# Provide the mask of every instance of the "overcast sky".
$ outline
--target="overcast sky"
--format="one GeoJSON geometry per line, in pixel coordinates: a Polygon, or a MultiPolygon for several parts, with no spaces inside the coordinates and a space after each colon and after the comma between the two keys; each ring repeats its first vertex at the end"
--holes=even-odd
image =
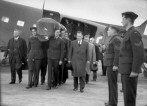
{"type": "MultiPolygon", "coordinates": [[[[135,23],[135,26],[137,26],[147,19],[147,0],[46,0],[45,3],[45,9],[46,9],[59,12],[66,15],[82,18],[95,21],[107,23],[112,24],[121,25],[121,13],[127,11],[132,11],[138,14],[139,16],[135,23]]],[[[9,1],[17,3],[34,7],[39,8],[41,9],[43,6],[43,1],[45,0],[6,0],[9,1]]]]}

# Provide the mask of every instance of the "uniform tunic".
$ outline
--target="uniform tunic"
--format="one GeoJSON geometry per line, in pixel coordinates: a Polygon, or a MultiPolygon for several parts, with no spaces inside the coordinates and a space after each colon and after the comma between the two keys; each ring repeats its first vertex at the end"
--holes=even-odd
{"type": "Polygon", "coordinates": [[[122,41],[121,46],[119,60],[119,71],[121,74],[122,78],[124,94],[124,100],[125,106],[136,106],[136,101],[137,87],[138,77],[135,77],[131,78],[130,75],[131,72],[140,73],[141,71],[141,66],[143,62],[144,58],[144,49],[141,35],[140,34],[134,27],[130,27],[132,28],[129,28],[124,37],[122,41]]]}

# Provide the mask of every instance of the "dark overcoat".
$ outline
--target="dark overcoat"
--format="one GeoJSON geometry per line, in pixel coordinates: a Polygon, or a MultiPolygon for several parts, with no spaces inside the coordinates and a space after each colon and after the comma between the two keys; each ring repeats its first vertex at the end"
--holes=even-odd
{"type": "Polygon", "coordinates": [[[89,62],[89,44],[87,42],[83,41],[82,42],[82,43],[79,47],[78,42],[79,41],[75,40],[71,42],[71,44],[68,57],[69,61],[71,61],[71,62],[73,69],[73,76],[76,77],[82,77],[86,75],[86,65],[88,60],[89,62]]]}
{"type": "MultiPolygon", "coordinates": [[[[20,37],[18,39],[18,51],[20,59],[21,61],[22,59],[22,61],[26,59],[27,55],[27,48],[26,41],[20,37]]],[[[7,51],[6,51],[4,56],[7,57],[8,53],[9,55],[9,62],[11,63],[12,60],[14,55],[13,55],[15,51],[14,50],[14,38],[11,38],[8,43],[7,47],[7,51]]]]}

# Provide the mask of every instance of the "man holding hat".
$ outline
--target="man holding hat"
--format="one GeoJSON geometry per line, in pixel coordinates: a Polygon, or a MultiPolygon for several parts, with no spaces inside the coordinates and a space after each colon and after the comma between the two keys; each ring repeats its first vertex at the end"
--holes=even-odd
{"type": "Polygon", "coordinates": [[[32,33],[32,35],[28,40],[28,63],[29,71],[28,82],[28,86],[26,88],[28,89],[32,87],[33,84],[36,88],[37,87],[39,78],[39,73],[41,66],[41,61],[44,56],[43,54],[42,47],[42,42],[38,39],[37,28],[35,27],[31,27],[30,29],[32,33]]]}
{"type": "Polygon", "coordinates": [[[11,82],[8,84],[15,84],[16,80],[16,72],[17,72],[19,80],[19,83],[21,83],[22,79],[22,69],[21,69],[23,61],[24,60],[26,59],[27,52],[27,48],[26,41],[20,37],[21,31],[17,29],[15,29],[13,33],[13,38],[10,39],[8,43],[7,50],[5,53],[4,57],[6,58],[8,54],[9,56],[9,60],[11,72],[11,82]]]}
{"type": "Polygon", "coordinates": [[[121,43],[120,53],[119,60],[119,71],[121,74],[124,93],[124,106],[136,106],[136,100],[137,88],[138,76],[140,72],[141,74],[141,66],[143,62],[144,58],[144,49],[141,34],[135,29],[133,25],[135,20],[138,16],[138,15],[133,12],[125,12],[123,13],[122,14],[122,24],[126,31],[125,35],[121,43]]]}

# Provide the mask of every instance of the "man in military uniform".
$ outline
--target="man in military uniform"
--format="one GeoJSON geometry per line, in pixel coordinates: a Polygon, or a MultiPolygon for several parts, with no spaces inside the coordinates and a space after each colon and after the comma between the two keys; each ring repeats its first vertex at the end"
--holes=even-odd
{"type": "Polygon", "coordinates": [[[51,88],[52,73],[53,71],[54,77],[54,88],[57,88],[57,86],[59,82],[59,65],[62,65],[64,56],[64,41],[59,37],[60,33],[60,29],[59,28],[55,28],[55,32],[54,36],[50,37],[50,38],[48,42],[48,46],[49,44],[47,53],[48,61],[48,85],[46,90],[50,90],[51,88]]]}
{"type": "Polygon", "coordinates": [[[30,29],[32,33],[32,35],[28,40],[28,65],[29,69],[28,82],[28,86],[26,88],[28,89],[32,87],[33,84],[36,88],[37,87],[39,79],[39,73],[41,66],[41,61],[43,58],[44,57],[42,47],[42,42],[38,39],[37,28],[35,27],[31,27],[30,29]]]}
{"type": "Polygon", "coordinates": [[[110,41],[109,39],[108,43],[105,48],[104,57],[104,66],[108,67],[107,68],[108,85],[109,91],[109,102],[104,105],[106,106],[117,106],[118,100],[118,93],[117,78],[118,72],[119,54],[119,50],[121,42],[121,38],[118,35],[118,30],[119,32],[118,28],[114,27],[115,26],[110,26],[108,30],[108,36],[110,37],[110,41]]]}
{"type": "Polygon", "coordinates": [[[11,71],[11,82],[8,84],[15,84],[16,78],[16,70],[19,78],[19,84],[22,80],[22,71],[21,67],[22,67],[23,60],[25,60],[27,55],[27,48],[26,41],[20,37],[20,32],[21,34],[20,30],[15,29],[13,34],[14,36],[14,38],[11,38],[8,43],[7,50],[5,53],[4,57],[6,58],[9,53],[9,60],[11,71]]]}
{"type": "Polygon", "coordinates": [[[126,33],[121,43],[120,53],[119,62],[119,72],[121,73],[123,85],[124,95],[124,105],[127,106],[136,106],[136,100],[137,88],[138,76],[140,72],[141,74],[141,66],[143,62],[144,58],[144,51],[142,39],[141,34],[135,29],[133,25],[135,20],[138,16],[138,15],[133,12],[125,12],[123,13],[122,14],[122,24],[125,29],[126,29],[126,33]]]}

